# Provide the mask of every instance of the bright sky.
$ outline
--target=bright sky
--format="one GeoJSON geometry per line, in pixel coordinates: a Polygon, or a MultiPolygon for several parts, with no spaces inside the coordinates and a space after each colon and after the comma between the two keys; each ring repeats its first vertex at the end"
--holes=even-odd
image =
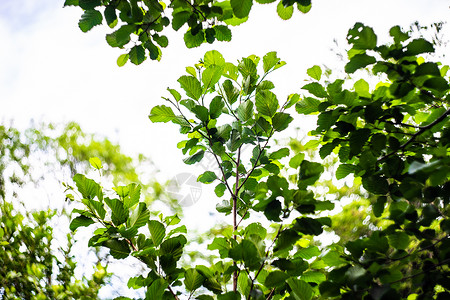
{"type": "MultiPolygon", "coordinates": [[[[167,96],[166,87],[180,88],[176,79],[183,74],[185,67],[196,63],[206,51],[213,49],[220,51],[227,61],[235,62],[239,58],[253,54],[260,56],[274,49],[287,64],[270,78],[276,84],[279,99],[285,99],[286,95],[299,91],[306,76],[306,69],[316,64],[332,66],[337,59],[330,50],[336,37],[343,44],[347,31],[358,21],[374,28],[380,39],[385,40],[390,26],[399,25],[407,27],[416,20],[425,25],[434,22],[450,20],[450,1],[440,0],[313,0],[313,7],[310,13],[303,15],[297,11],[291,20],[283,21],[277,17],[274,5],[254,5],[248,22],[232,29],[234,38],[228,43],[216,43],[189,50],[184,45],[181,33],[169,33],[169,47],[164,49],[161,62],[147,61],[138,67],[129,63],[123,68],[116,67],[116,59],[123,51],[109,47],[105,40],[106,28],[97,27],[88,33],[82,33],[77,25],[82,10],[72,7],[62,8],[64,0],[0,0],[0,36],[3,43],[0,49],[0,122],[14,120],[16,127],[25,128],[31,119],[49,122],[64,122],[73,120],[81,124],[85,131],[103,134],[119,142],[127,153],[141,152],[151,157],[168,179],[181,172],[193,172],[192,167],[183,165],[181,151],[175,147],[179,137],[177,127],[164,124],[152,124],[147,117],[152,107],[163,103],[160,96],[167,96]]],[[[303,126],[301,117],[296,115],[295,126],[303,126]]]]}

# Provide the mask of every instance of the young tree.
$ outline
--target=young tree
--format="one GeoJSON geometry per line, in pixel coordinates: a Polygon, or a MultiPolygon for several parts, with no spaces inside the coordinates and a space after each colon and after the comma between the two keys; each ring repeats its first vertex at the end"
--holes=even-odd
{"type": "Polygon", "coordinates": [[[140,200],[140,190],[137,185],[116,186],[114,196],[106,195],[101,184],[80,174],[74,176],[81,206],[71,224],[73,230],[96,223],[98,227],[88,245],[108,247],[112,256],[118,259],[133,256],[147,266],[147,272],[129,280],[128,285],[134,288],[145,287],[147,299],[311,299],[316,298],[363,299],[445,299],[449,297],[449,189],[450,161],[447,153],[450,140],[448,66],[427,60],[427,54],[434,51],[433,45],[423,38],[414,39],[397,25],[390,29],[392,42],[380,45],[372,28],[357,23],[348,33],[347,40],[352,47],[348,52],[349,60],[345,67],[347,78],[323,83],[321,67],[315,66],[307,70],[311,80],[302,88],[307,95],[292,94],[282,103],[272,91],[275,85],[267,79],[269,74],[284,65],[273,51],[261,58],[253,55],[242,59],[236,64],[228,63],[218,51],[207,52],[203,59],[177,80],[184,93],[169,88],[170,98],[164,98],[171,106],[159,105],[151,109],[150,120],[154,122],[173,122],[187,138],[179,144],[186,155],[185,164],[196,164],[208,155],[216,161],[217,169],[209,170],[199,176],[198,181],[207,184],[216,182],[215,192],[218,197],[217,211],[230,216],[230,226],[208,244],[208,249],[219,255],[211,265],[183,266],[179,263],[187,242],[185,226],[176,226],[180,219],[175,216],[152,218],[146,204],[140,200]],[[317,128],[309,133],[317,139],[303,146],[315,149],[322,160],[331,155],[336,155],[340,163],[335,172],[336,179],[341,180],[353,173],[356,189],[361,183],[370,201],[372,218],[385,218],[386,224],[373,228],[362,236],[345,237],[345,242],[324,246],[320,246],[320,237],[326,227],[333,227],[332,220],[325,212],[334,208],[334,203],[324,198],[318,189],[325,166],[314,154],[310,156],[297,148],[275,147],[272,139],[288,128],[294,117],[288,111],[294,106],[299,114],[317,114],[317,128]],[[367,81],[350,79],[363,67],[384,78],[371,87],[367,81]]]}

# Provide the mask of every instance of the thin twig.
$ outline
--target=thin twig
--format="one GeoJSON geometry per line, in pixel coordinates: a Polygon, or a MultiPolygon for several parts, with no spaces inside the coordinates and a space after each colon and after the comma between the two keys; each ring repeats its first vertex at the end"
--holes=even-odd
{"type": "Polygon", "coordinates": [[[420,130],[415,133],[409,140],[402,145],[397,150],[393,151],[378,159],[377,162],[380,162],[391,156],[395,154],[400,150],[403,150],[410,144],[420,135],[426,131],[439,123],[445,119],[450,113],[450,109],[448,109],[444,114],[431,123],[425,126],[420,127],[420,130]]]}

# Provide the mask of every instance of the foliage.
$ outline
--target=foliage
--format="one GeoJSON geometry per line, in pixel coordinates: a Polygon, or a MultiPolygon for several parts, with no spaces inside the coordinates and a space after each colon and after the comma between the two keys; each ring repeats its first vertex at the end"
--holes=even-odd
{"type": "MultiPolygon", "coordinates": [[[[37,195],[34,199],[30,199],[19,190],[23,188],[28,190],[47,184],[49,180],[54,179],[60,184],[66,173],[88,172],[88,156],[94,153],[103,161],[104,172],[108,179],[114,182],[124,182],[137,181],[136,160],[122,153],[120,147],[105,138],[83,132],[78,124],[72,122],[64,125],[41,124],[31,126],[22,132],[12,126],[0,125],[0,266],[0,298],[11,299],[97,299],[99,290],[108,284],[112,274],[106,272],[107,263],[98,252],[97,263],[91,275],[85,275],[87,270],[83,270],[83,278],[75,277],[76,259],[73,252],[75,241],[72,233],[66,234],[68,230],[54,225],[68,223],[69,216],[66,210],[67,202],[63,202],[63,194],[60,193],[61,201],[52,201],[47,208],[44,203],[35,210],[31,210],[29,205],[46,199],[37,195]]],[[[156,183],[140,183],[144,188],[148,187],[146,203],[151,203],[155,197],[150,191],[162,186],[156,183]]],[[[141,167],[148,163],[148,159],[141,155],[137,160],[141,167]]]]}
{"type": "Polygon", "coordinates": [[[218,198],[217,211],[232,218],[231,225],[208,243],[208,249],[219,255],[210,265],[182,266],[180,262],[187,239],[185,226],[178,226],[178,216],[152,218],[141,199],[138,185],[116,186],[114,196],[107,195],[99,183],[80,174],[74,177],[82,209],[76,209],[77,217],[72,220],[71,229],[97,224],[97,228],[88,245],[107,247],[114,258],[137,257],[147,268],[148,273],[129,279],[128,286],[134,288],[145,287],[146,299],[178,299],[185,294],[186,298],[207,299],[291,299],[335,298],[344,299],[443,299],[449,296],[449,176],[448,146],[450,142],[448,66],[426,60],[426,55],[434,51],[433,45],[423,38],[413,39],[398,26],[391,28],[392,43],[380,45],[372,28],[357,23],[348,33],[347,39],[351,46],[344,72],[355,77],[363,67],[384,78],[371,89],[369,81],[348,78],[323,83],[321,67],[315,66],[307,71],[312,80],[303,87],[307,95],[292,94],[281,104],[273,92],[274,84],[265,78],[284,64],[273,51],[261,58],[253,55],[242,59],[237,65],[227,62],[218,51],[208,51],[198,65],[186,68],[187,74],[177,79],[184,93],[169,88],[170,98],[164,98],[172,106],[160,105],[153,107],[149,117],[152,122],[173,122],[187,138],[178,144],[186,156],[185,164],[194,164],[209,156],[217,162],[217,169],[209,170],[199,176],[198,181],[207,184],[216,183],[215,192],[218,198]],[[330,155],[338,156],[339,164],[334,174],[340,180],[352,174],[356,190],[361,183],[370,203],[371,220],[387,219],[384,223],[356,236],[347,236],[342,243],[320,246],[321,235],[325,229],[334,227],[326,212],[334,208],[334,203],[320,195],[321,176],[327,165],[321,161],[330,155]],[[320,148],[310,160],[304,152],[273,146],[273,137],[288,128],[293,118],[288,111],[293,105],[299,114],[317,114],[317,128],[310,133],[318,138],[307,143],[311,149],[319,144],[320,148]]]}
{"type": "MultiPolygon", "coordinates": [[[[186,23],[188,27],[184,35],[184,42],[188,48],[197,47],[204,43],[212,43],[216,41],[231,41],[232,33],[228,26],[236,26],[247,21],[250,12],[254,2],[262,4],[272,3],[277,0],[226,0],[222,1],[200,0],[172,0],[168,3],[155,0],[66,0],[63,6],[77,6],[83,9],[83,13],[78,24],[81,31],[86,32],[105,21],[110,28],[116,30],[106,35],[106,41],[112,47],[126,49],[126,53],[119,56],[117,64],[122,67],[128,60],[137,65],[145,61],[148,57],[152,60],[160,60],[162,53],[161,48],[167,47],[169,42],[167,36],[162,33],[167,31],[166,27],[171,24],[172,29],[179,31],[186,23]]],[[[311,8],[311,0],[279,0],[276,9],[278,16],[285,20],[292,16],[295,4],[301,13],[307,13],[311,8]]]]}

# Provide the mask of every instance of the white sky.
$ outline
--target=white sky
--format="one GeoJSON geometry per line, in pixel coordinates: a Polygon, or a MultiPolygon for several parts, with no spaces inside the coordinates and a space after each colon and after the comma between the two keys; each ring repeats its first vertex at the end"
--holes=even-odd
{"type": "MultiPolygon", "coordinates": [[[[277,17],[274,5],[254,5],[248,22],[232,29],[233,39],[228,43],[216,43],[189,50],[184,45],[181,33],[169,33],[169,47],[164,49],[161,62],[147,61],[138,67],[129,63],[123,68],[116,67],[116,59],[123,51],[110,47],[105,41],[106,26],[94,28],[90,33],[82,33],[77,25],[82,10],[72,7],[62,8],[64,0],[0,0],[0,108],[0,122],[14,120],[16,127],[25,128],[31,119],[49,122],[64,122],[73,120],[81,124],[85,131],[103,134],[120,143],[124,151],[130,153],[141,152],[151,157],[163,172],[164,178],[170,178],[181,172],[201,172],[183,164],[181,151],[175,147],[180,138],[176,125],[152,124],[147,117],[151,107],[164,103],[160,96],[167,96],[167,86],[179,89],[177,78],[184,74],[185,67],[196,63],[206,51],[213,49],[220,51],[227,61],[234,62],[241,57],[253,54],[261,56],[270,51],[277,51],[279,57],[288,63],[269,78],[276,84],[279,100],[285,99],[286,95],[299,91],[306,77],[306,69],[316,64],[326,64],[332,66],[337,59],[330,51],[334,38],[344,42],[347,31],[358,21],[374,28],[380,40],[387,38],[389,28],[395,25],[407,26],[417,20],[422,24],[450,20],[449,0],[313,0],[313,8],[310,13],[303,15],[297,11],[291,20],[283,21],[277,17]]],[[[187,210],[195,213],[201,207],[213,208],[215,204],[203,197],[199,203],[187,210]]],[[[295,114],[295,126],[303,126],[302,117],[295,114]]],[[[203,191],[206,196],[211,191],[203,191]]]]}
{"type": "MultiPolygon", "coordinates": [[[[280,58],[288,64],[268,77],[276,84],[279,101],[284,100],[287,95],[299,91],[306,78],[306,69],[316,64],[336,65],[337,58],[330,50],[336,37],[343,47],[347,30],[359,21],[374,28],[380,40],[386,40],[389,28],[395,25],[408,26],[417,20],[422,24],[448,20],[450,15],[450,1],[442,0],[419,0],[313,0],[313,9],[306,16],[295,10],[292,20],[284,21],[277,16],[275,4],[254,5],[248,22],[232,29],[233,39],[228,43],[216,43],[187,50],[182,39],[182,33],[175,33],[169,28],[169,47],[164,49],[161,62],[147,60],[139,66],[128,63],[120,69],[116,64],[116,59],[124,51],[109,47],[105,40],[106,26],[98,27],[87,33],[82,33],[76,24],[81,15],[81,9],[73,7],[62,8],[64,0],[0,0],[0,37],[3,44],[0,48],[0,121],[14,120],[16,127],[26,127],[31,119],[49,122],[64,122],[73,120],[81,124],[85,131],[103,134],[120,143],[126,153],[140,152],[152,158],[161,171],[159,180],[166,180],[184,172],[203,173],[202,167],[184,166],[182,152],[175,146],[181,137],[176,126],[171,124],[154,124],[149,121],[148,114],[153,106],[164,103],[160,96],[168,96],[167,87],[180,89],[176,80],[184,74],[185,67],[196,63],[206,51],[213,49],[219,50],[227,61],[235,62],[242,57],[254,54],[261,56],[270,51],[277,51],[280,58]]],[[[204,187],[199,203],[187,209],[196,215],[198,209],[214,209],[215,201],[208,201],[211,187],[204,187]]],[[[295,119],[292,126],[305,127],[305,119],[294,112],[295,119]]]]}

